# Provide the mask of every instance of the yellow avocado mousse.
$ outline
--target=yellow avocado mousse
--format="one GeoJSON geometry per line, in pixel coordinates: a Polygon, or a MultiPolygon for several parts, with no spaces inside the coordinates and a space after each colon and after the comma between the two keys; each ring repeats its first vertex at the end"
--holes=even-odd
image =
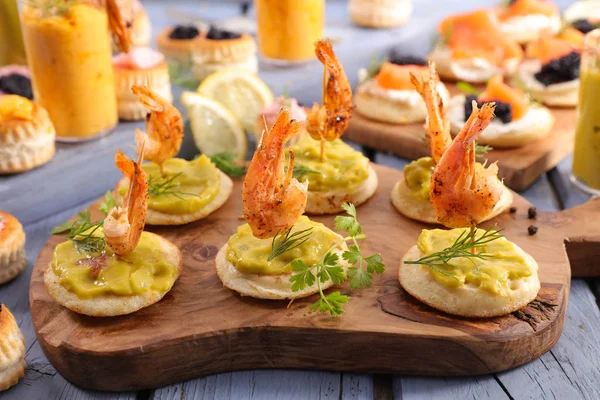
{"type": "Polygon", "coordinates": [[[102,317],[128,314],[158,302],[172,288],[182,269],[182,254],[175,245],[159,235],[143,231],[148,201],[147,175],[140,166],[141,158],[137,163],[130,160],[120,151],[116,157],[116,164],[132,183],[124,194],[126,207],[119,207],[109,194],[99,208],[107,217],[92,223],[90,211],[81,212],[74,221],[59,225],[52,232],[56,234],[67,233],[67,240],[55,247],[50,264],[44,274],[45,285],[52,297],[61,305],[77,313],[102,317]]]}
{"type": "MultiPolygon", "coordinates": [[[[451,143],[450,126],[449,122],[445,115],[443,101],[437,88],[438,77],[434,63],[429,62],[429,78],[419,77],[412,74],[411,80],[417,91],[422,97],[426,105],[428,115],[425,126],[426,136],[431,153],[431,157],[423,157],[412,162],[404,168],[403,178],[392,188],[391,201],[398,211],[409,218],[419,221],[432,224],[438,223],[436,212],[430,201],[431,180],[434,169],[451,143]]],[[[511,206],[513,198],[511,191],[502,184],[503,192],[500,199],[492,210],[482,221],[488,220],[500,214],[511,206]]],[[[473,168],[480,171],[485,167],[476,161],[473,168]]],[[[501,184],[500,180],[496,177],[494,178],[501,184]]]]}
{"type": "MultiPolygon", "coordinates": [[[[164,162],[162,174],[158,165],[154,163],[146,163],[142,165],[149,178],[149,202],[146,223],[152,225],[177,225],[184,224],[204,218],[224,204],[231,194],[233,183],[231,179],[217,168],[206,155],[202,155],[192,161],[176,158],[169,159],[164,162]]],[[[122,179],[116,187],[117,198],[121,198],[127,190],[128,184],[127,179],[122,179]]]]}
{"type": "Polygon", "coordinates": [[[414,189],[412,193],[422,199],[428,196],[437,221],[452,229],[448,230],[438,229],[422,230],[416,245],[409,249],[402,259],[399,270],[399,281],[404,290],[427,305],[444,312],[458,316],[479,318],[506,315],[525,306],[537,297],[540,287],[537,262],[518,246],[502,236],[496,228],[479,229],[475,226],[485,220],[502,199],[504,195],[504,185],[497,179],[497,168],[495,164],[485,166],[475,163],[474,152],[476,139],[492,120],[494,113],[494,103],[486,103],[480,110],[475,106],[469,121],[448,147],[436,165],[432,167],[432,161],[421,159],[407,173],[406,180],[414,184],[418,183],[421,175],[430,175],[422,183],[420,190],[414,189]]]}
{"type": "Polygon", "coordinates": [[[324,156],[321,160],[321,142],[313,139],[309,136],[305,136],[292,147],[295,159],[295,165],[294,174],[299,180],[308,179],[308,198],[305,211],[309,214],[330,214],[342,211],[341,205],[347,202],[351,202],[357,206],[367,201],[375,193],[378,183],[377,176],[368,159],[340,139],[324,142],[324,156]]]}

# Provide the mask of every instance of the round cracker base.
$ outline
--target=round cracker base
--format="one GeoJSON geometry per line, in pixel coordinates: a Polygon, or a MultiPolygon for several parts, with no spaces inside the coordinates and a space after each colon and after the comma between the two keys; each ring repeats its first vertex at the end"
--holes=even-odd
{"type": "Polygon", "coordinates": [[[399,281],[402,287],[412,296],[431,307],[449,314],[471,318],[486,318],[507,315],[525,306],[537,297],[540,287],[540,283],[538,275],[538,265],[533,257],[515,245],[516,251],[521,254],[529,265],[533,267],[533,272],[531,276],[511,281],[509,285],[511,292],[511,296],[500,296],[472,285],[467,284],[456,288],[450,288],[437,281],[426,266],[410,264],[405,264],[405,261],[415,261],[422,257],[423,253],[415,245],[405,254],[401,261],[399,271],[399,281]]]}
{"type": "Polygon", "coordinates": [[[341,207],[344,203],[352,203],[357,207],[365,202],[373,196],[377,189],[378,185],[378,178],[374,169],[369,164],[368,169],[368,178],[362,183],[351,193],[337,191],[319,192],[308,191],[308,198],[304,213],[313,215],[334,214],[343,211],[341,207]]]}
{"type": "MultiPolygon", "coordinates": [[[[406,183],[403,176],[393,187],[391,195],[391,201],[394,206],[400,213],[409,218],[418,221],[430,224],[439,224],[435,210],[429,201],[426,201],[414,195],[406,183]]],[[[513,198],[512,191],[505,186],[500,199],[492,211],[482,222],[492,219],[508,209],[512,206],[513,198]]]]}
{"type": "MultiPolygon", "coordinates": [[[[143,294],[130,296],[122,296],[109,294],[87,299],[81,299],[75,294],[69,291],[60,284],[59,278],[54,272],[50,264],[44,274],[44,283],[50,295],[54,298],[57,303],[74,312],[90,316],[101,317],[106,317],[130,314],[141,309],[149,306],[161,300],[172,288],[163,292],[151,291],[143,294]]],[[[160,242],[165,258],[177,266],[177,275],[174,281],[174,284],[178,279],[182,269],[182,254],[176,245],[160,236],[149,232],[144,233],[154,236],[160,242]]]]}

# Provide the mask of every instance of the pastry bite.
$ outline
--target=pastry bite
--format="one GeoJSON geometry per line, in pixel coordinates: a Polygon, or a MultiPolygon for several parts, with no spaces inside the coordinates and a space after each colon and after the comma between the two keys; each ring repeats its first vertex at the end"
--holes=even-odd
{"type": "Polygon", "coordinates": [[[600,21],[600,0],[580,0],[572,3],[563,13],[563,19],[566,25],[568,25],[576,29],[585,34],[597,28],[600,21]]]}
{"type": "Polygon", "coordinates": [[[169,292],[181,273],[182,265],[182,256],[177,246],[159,235],[143,231],[148,203],[148,178],[141,166],[145,146],[142,144],[137,162],[131,160],[118,150],[114,162],[130,183],[124,198],[123,205],[109,208],[105,219],[91,224],[89,213],[80,213],[77,220],[68,228],[68,240],[55,247],[50,264],[44,274],[44,282],[47,289],[56,302],[72,311],[89,316],[105,317],[129,314],[158,302],[169,292]]]}
{"type": "Polygon", "coordinates": [[[298,169],[304,172],[301,179],[308,179],[308,199],[305,210],[309,214],[331,214],[340,212],[344,203],[349,202],[357,206],[366,202],[376,191],[378,184],[378,178],[368,159],[339,139],[347,128],[353,110],[352,90],[342,66],[334,53],[329,40],[323,39],[316,43],[316,55],[324,65],[323,106],[315,103],[308,114],[306,129],[310,136],[302,138],[292,148],[298,169]]]}
{"type": "Polygon", "coordinates": [[[439,222],[452,229],[448,230],[436,229],[422,231],[415,246],[409,249],[402,259],[399,270],[399,281],[404,290],[422,302],[440,311],[463,317],[482,318],[506,315],[523,307],[536,298],[540,288],[537,263],[532,257],[493,228],[482,230],[475,227],[489,215],[501,199],[504,192],[504,186],[497,176],[497,164],[478,167],[475,163],[475,151],[476,139],[492,120],[494,111],[493,103],[485,103],[480,110],[475,106],[468,122],[441,156],[434,169],[431,180],[430,199],[439,222]]]}
{"type": "Polygon", "coordinates": [[[192,50],[196,44],[202,39],[201,33],[197,26],[193,25],[177,25],[173,27],[166,28],[159,32],[156,39],[158,49],[166,58],[167,63],[178,69],[187,70],[191,68],[192,64],[192,50]]]}
{"type": "Polygon", "coordinates": [[[479,143],[497,148],[503,148],[518,147],[546,136],[552,128],[555,120],[553,114],[545,107],[531,102],[528,95],[521,89],[511,87],[504,83],[502,76],[498,75],[488,81],[485,91],[478,95],[458,95],[452,98],[448,107],[448,112],[452,134],[456,134],[465,126],[466,122],[471,114],[473,101],[480,105],[486,102],[494,102],[496,105],[494,118],[486,129],[479,137],[479,143]]]}
{"type": "Polygon", "coordinates": [[[523,88],[533,99],[549,106],[572,107],[577,106],[579,96],[581,51],[583,46],[583,33],[571,28],[567,28],[557,37],[544,36],[528,44],[526,53],[529,58],[521,64],[517,72],[513,77],[512,81],[514,85],[523,88]]]}
{"type": "Polygon", "coordinates": [[[27,67],[19,65],[7,65],[9,66],[0,67],[0,96],[4,94],[11,94],[21,96],[33,101],[33,94],[31,80],[31,75],[29,70],[27,67]]]}
{"type": "MultiPolygon", "coordinates": [[[[162,97],[145,86],[133,86],[132,91],[149,111],[145,132],[136,129],[136,141],[139,153],[144,142],[145,152],[144,159],[151,162],[140,165],[148,177],[149,190],[146,223],[152,225],[177,225],[186,224],[204,218],[222,206],[231,194],[233,183],[229,177],[218,169],[207,156],[203,155],[191,161],[178,158],[174,158],[179,151],[184,136],[183,120],[178,110],[162,97]]],[[[115,198],[120,201],[124,199],[130,183],[126,176],[115,187],[115,198]]]]}
{"type": "MultiPolygon", "coordinates": [[[[425,126],[426,136],[431,153],[431,157],[423,157],[412,162],[404,168],[402,178],[394,185],[391,195],[392,204],[402,214],[411,219],[431,224],[438,224],[438,219],[430,198],[432,175],[436,165],[452,142],[450,131],[450,125],[445,112],[443,102],[437,88],[438,80],[434,62],[430,62],[428,75],[417,76],[411,73],[411,80],[416,90],[421,96],[427,107],[428,114],[425,126]]],[[[511,191],[502,184],[502,193],[498,202],[482,220],[488,220],[507,210],[512,205],[513,197],[511,191]]],[[[480,170],[484,168],[482,164],[475,163],[475,169],[480,170]]]]}
{"type": "Polygon", "coordinates": [[[221,29],[211,26],[209,30],[203,38],[195,43],[192,50],[192,71],[195,78],[201,81],[213,73],[228,68],[245,70],[254,73],[258,72],[258,63],[256,53],[257,50],[254,38],[248,34],[242,34],[221,29]]]}
{"type": "Polygon", "coordinates": [[[4,304],[0,304],[0,347],[2,351],[0,359],[0,391],[4,391],[17,384],[20,379],[24,377],[26,365],[25,354],[25,340],[21,331],[14,317],[8,308],[4,304]]]}
{"type": "Polygon", "coordinates": [[[505,35],[509,38],[523,44],[537,39],[543,35],[555,35],[560,31],[562,24],[559,7],[549,0],[513,0],[505,6],[498,9],[498,15],[501,22],[501,28],[505,35]]]}
{"type": "Polygon", "coordinates": [[[22,226],[18,220],[10,214],[0,211],[0,284],[6,283],[14,278],[25,268],[27,260],[25,250],[25,234],[22,226]]]}
{"type": "Polygon", "coordinates": [[[445,19],[439,24],[438,29],[440,37],[429,57],[437,66],[439,75],[444,79],[455,80],[477,83],[484,83],[496,74],[509,75],[514,73],[523,57],[523,51],[519,43],[508,37],[502,30],[496,14],[493,10],[480,9],[473,12],[455,15],[445,19]]]}
{"type": "Polygon", "coordinates": [[[409,19],[413,10],[412,0],[349,0],[349,11],[352,21],[359,26],[374,28],[386,28],[399,26],[405,24],[409,19]]]}
{"type": "Polygon", "coordinates": [[[52,158],[55,152],[55,130],[46,110],[39,105],[23,97],[16,95],[0,95],[0,175],[27,171],[44,164],[52,158]]]}
{"type": "MultiPolygon", "coordinates": [[[[389,61],[382,64],[376,75],[363,81],[357,86],[354,97],[357,112],[372,120],[395,124],[407,124],[424,121],[427,114],[426,106],[423,100],[412,84],[410,78],[410,74],[428,74],[427,61],[414,57],[391,57],[389,61]]],[[[444,84],[438,80],[436,88],[442,100],[447,103],[450,96],[444,84]]]]}
{"type": "Polygon", "coordinates": [[[283,108],[287,110],[291,119],[301,123],[303,127],[298,135],[288,141],[287,145],[290,146],[296,143],[298,139],[304,136],[306,132],[304,128],[304,125],[307,118],[307,110],[302,106],[298,102],[295,98],[280,96],[269,105],[261,110],[256,120],[254,132],[258,143],[262,134],[262,132],[272,127],[281,109],[283,108]]]}
{"type": "Polygon", "coordinates": [[[127,53],[119,53],[113,57],[113,66],[118,106],[119,118],[126,120],[142,120],[146,117],[147,111],[146,107],[140,102],[138,98],[131,90],[131,86],[148,86],[163,99],[170,104],[173,100],[168,67],[162,54],[152,49],[145,47],[134,48],[127,53]]]}

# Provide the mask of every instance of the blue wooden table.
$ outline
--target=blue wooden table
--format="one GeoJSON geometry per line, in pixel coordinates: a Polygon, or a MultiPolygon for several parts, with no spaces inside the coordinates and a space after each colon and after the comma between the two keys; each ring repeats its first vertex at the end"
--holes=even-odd
{"type": "MultiPolygon", "coordinates": [[[[19,277],[0,288],[0,300],[12,310],[27,341],[27,368],[25,378],[16,386],[0,395],[4,399],[233,399],[390,399],[478,399],[489,398],[540,399],[600,399],[600,280],[575,279],[572,283],[567,316],[562,336],[552,351],[522,367],[494,375],[456,378],[374,375],[315,371],[261,370],[219,374],[156,389],[130,393],[102,393],[77,388],[64,379],[48,362],[36,340],[29,312],[28,289],[33,264],[52,227],[64,221],[99,197],[118,180],[119,174],[112,161],[116,148],[129,148],[133,143],[133,131],[140,123],[121,124],[111,136],[82,145],[59,145],[56,157],[43,167],[24,174],[0,178],[0,209],[16,215],[23,223],[27,236],[28,266],[19,277]]],[[[408,52],[424,55],[429,51],[436,22],[448,14],[494,4],[494,0],[414,0],[416,12],[407,26],[390,30],[366,30],[351,26],[344,1],[327,1],[327,35],[337,40],[336,49],[352,82],[356,85],[356,70],[396,45],[408,52]]],[[[180,1],[144,1],[154,26],[154,33],[174,23],[199,19],[216,21],[240,17],[239,1],[180,1]]],[[[567,158],[556,168],[540,178],[521,194],[541,210],[550,211],[566,208],[585,202],[588,198],[572,187],[568,179],[571,161],[567,158]]],[[[260,74],[277,95],[285,89],[304,103],[310,104],[320,97],[321,65],[315,62],[295,69],[272,69],[262,66],[260,74]]],[[[409,161],[378,152],[375,156],[378,163],[400,169],[409,161]]],[[[197,152],[188,133],[182,149],[182,157],[191,157],[197,152]]],[[[559,1],[563,9],[570,1],[559,1]]],[[[147,368],[161,368],[156,364],[147,368]]]]}

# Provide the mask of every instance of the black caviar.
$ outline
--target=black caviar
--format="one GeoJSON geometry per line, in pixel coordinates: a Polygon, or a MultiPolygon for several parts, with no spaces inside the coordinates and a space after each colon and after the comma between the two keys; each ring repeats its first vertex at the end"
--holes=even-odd
{"type": "Polygon", "coordinates": [[[219,29],[213,26],[211,26],[206,36],[207,39],[216,40],[220,40],[237,39],[241,37],[242,35],[238,33],[233,32],[219,29]]]}
{"type": "Polygon", "coordinates": [[[535,74],[535,78],[541,83],[546,86],[558,83],[571,81],[579,78],[580,72],[580,62],[581,58],[579,52],[573,51],[567,55],[553,60],[543,65],[541,70],[535,74]]]}
{"type": "Polygon", "coordinates": [[[33,100],[33,93],[32,91],[31,80],[27,77],[20,74],[14,73],[6,76],[0,77],[0,90],[6,94],[10,94],[17,95],[24,97],[28,99],[33,100]]]}
{"type": "Polygon", "coordinates": [[[183,40],[192,39],[198,36],[200,33],[197,27],[192,25],[177,25],[172,31],[169,35],[169,38],[177,40],[183,40]]]}
{"type": "Polygon", "coordinates": [[[427,66],[428,62],[424,58],[408,55],[403,55],[393,52],[389,56],[389,62],[393,64],[400,65],[412,65],[427,66]]]}
{"type": "MultiPolygon", "coordinates": [[[[502,102],[498,100],[490,100],[496,103],[494,114],[495,118],[499,119],[503,123],[510,123],[512,120],[512,104],[502,102]]],[[[469,118],[473,110],[472,105],[472,101],[476,101],[478,106],[481,107],[485,103],[490,101],[478,101],[477,96],[473,95],[468,95],[465,102],[464,106],[465,116],[465,122],[469,118]]]]}
{"type": "Polygon", "coordinates": [[[572,23],[572,27],[585,34],[597,28],[597,26],[591,23],[589,20],[585,19],[579,19],[573,22],[572,23]]]}

